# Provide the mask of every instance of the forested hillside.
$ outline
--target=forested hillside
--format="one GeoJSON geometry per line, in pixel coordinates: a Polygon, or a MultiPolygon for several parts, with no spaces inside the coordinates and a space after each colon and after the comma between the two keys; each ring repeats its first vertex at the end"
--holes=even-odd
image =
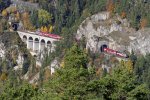
{"type": "MultiPolygon", "coordinates": [[[[125,18],[126,17],[129,19],[132,26],[132,27],[139,28],[145,26],[149,26],[150,24],[150,17],[149,13],[150,7],[149,8],[150,2],[147,0],[93,0],[95,1],[87,0],[70,0],[72,1],[64,0],[56,0],[58,1],[53,0],[49,1],[50,0],[43,0],[38,2],[41,7],[46,10],[52,14],[53,14],[54,22],[56,26],[59,26],[59,28],[72,26],[74,22],[77,22],[84,19],[86,17],[98,12],[102,11],[106,11],[106,10],[112,13],[117,13],[123,17],[125,18]]],[[[57,28],[56,30],[59,32],[57,28]]]]}
{"type": "MultiPolygon", "coordinates": [[[[137,71],[134,71],[134,66],[133,66],[131,61],[124,62],[124,61],[121,62],[108,74],[104,71],[101,70],[100,73],[96,73],[94,67],[92,67],[92,66],[87,69],[86,63],[88,62],[87,54],[76,45],[75,45],[70,49],[68,50],[64,58],[64,63],[63,68],[57,69],[56,73],[51,76],[47,81],[43,82],[43,83],[42,87],[41,87],[34,85],[29,85],[25,82],[21,82],[16,80],[12,81],[11,82],[12,78],[15,79],[15,77],[14,77],[9,78],[11,79],[3,80],[3,84],[6,84],[1,88],[1,92],[0,99],[2,100],[6,100],[11,98],[16,99],[22,99],[26,100],[35,99],[39,99],[40,100],[49,98],[52,100],[72,99],[79,100],[95,100],[103,99],[101,100],[116,99],[120,100],[125,99],[142,99],[146,100],[150,97],[148,97],[149,91],[148,87],[146,83],[148,83],[149,85],[147,78],[145,82],[143,79],[145,77],[141,77],[141,74],[137,73],[137,71]],[[137,79],[136,75],[140,75],[137,79]]],[[[134,56],[132,56],[132,57],[136,64],[137,69],[138,67],[138,62],[135,61],[134,56]]],[[[140,72],[144,67],[144,66],[139,70],[140,72]]],[[[5,76],[1,76],[2,80],[3,78],[5,76]]],[[[148,56],[143,59],[147,59],[148,56]]]]}
{"type": "MultiPolygon", "coordinates": [[[[150,54],[143,55],[141,54],[135,54],[133,50],[130,54],[127,50],[127,53],[129,57],[125,58],[118,57],[118,58],[113,55],[111,56],[107,56],[103,53],[91,52],[90,50],[86,50],[86,41],[87,40],[83,39],[79,41],[75,38],[76,32],[80,24],[88,17],[100,12],[108,12],[111,17],[118,15],[122,20],[126,18],[129,22],[131,28],[136,31],[141,30],[145,28],[149,28],[150,24],[150,1],[148,0],[21,0],[29,3],[26,7],[22,7],[18,6],[17,7],[11,6],[9,8],[10,2],[9,0],[0,0],[0,10],[1,14],[0,23],[0,36],[2,41],[6,43],[6,47],[11,47],[12,43],[18,44],[19,47],[18,52],[23,51],[21,52],[26,59],[23,65],[22,71],[19,69],[18,71],[14,70],[14,66],[16,66],[16,57],[15,52],[10,51],[6,51],[9,59],[4,59],[0,58],[0,100],[59,100],[150,100],[150,54]],[[14,19],[13,22],[20,22],[22,25],[21,30],[27,30],[34,31],[39,30],[43,32],[47,32],[57,34],[63,37],[56,44],[55,52],[45,52],[41,66],[37,68],[35,60],[37,56],[31,57],[28,50],[24,48],[25,44],[21,41],[19,37],[14,34],[13,32],[9,32],[9,27],[12,27],[7,23],[10,18],[14,19]],[[59,63],[59,67],[55,68],[55,73],[51,74],[51,70],[46,66],[51,66],[52,61],[56,58],[59,63]],[[29,83],[30,79],[38,73],[39,77],[37,80],[37,82],[29,83]],[[37,9],[30,9],[30,4],[38,4],[37,9]],[[29,78],[27,81],[24,77],[28,74],[29,78]],[[109,70],[104,67],[109,66],[109,70]]],[[[120,22],[116,23],[119,24],[120,22]]]]}
{"type": "MultiPolygon", "coordinates": [[[[118,13],[122,18],[126,18],[129,20],[131,27],[136,28],[134,29],[138,30],[145,27],[149,27],[150,25],[150,14],[149,16],[150,6],[149,8],[150,3],[148,0],[142,1],[144,0],[93,0],[95,1],[87,0],[55,0],[57,1],[53,0],[49,1],[50,0],[44,0],[40,1],[37,1],[37,2],[41,8],[47,11],[52,15],[52,19],[50,24],[54,27],[54,33],[64,35],[64,38],[68,38],[70,42],[67,42],[67,44],[65,44],[65,47],[70,45],[72,42],[72,33],[76,32],[77,29],[80,23],[86,18],[98,12],[105,11],[109,11],[112,15],[118,13]]],[[[41,24],[40,27],[42,26],[41,24]]]]}

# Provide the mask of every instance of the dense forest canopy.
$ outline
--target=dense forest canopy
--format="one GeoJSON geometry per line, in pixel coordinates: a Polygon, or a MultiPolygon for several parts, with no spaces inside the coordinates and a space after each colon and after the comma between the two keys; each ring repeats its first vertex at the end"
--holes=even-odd
{"type": "MultiPolygon", "coordinates": [[[[17,78],[17,74],[13,71],[9,72],[12,74],[6,75],[1,75],[1,81],[2,79],[4,84],[0,84],[5,86],[1,87],[1,92],[0,99],[3,100],[7,100],[12,98],[17,99],[22,99],[26,100],[33,99],[42,99],[51,98],[51,100],[74,99],[77,100],[102,100],[100,99],[105,100],[112,99],[116,100],[129,99],[133,100],[136,99],[140,99],[149,100],[149,77],[146,76],[146,77],[141,74],[148,74],[147,72],[144,72],[140,73],[136,71],[142,71],[144,68],[143,72],[144,71],[148,70],[142,66],[138,66],[142,64],[144,60],[145,63],[150,56],[148,55],[145,57],[140,58],[135,61],[135,65],[134,67],[131,61],[135,59],[134,55],[132,55],[132,59],[126,62],[123,61],[119,63],[119,65],[114,68],[109,74],[104,71],[101,70],[100,74],[96,74],[94,67],[91,66],[91,67],[87,69],[86,64],[89,59],[86,53],[76,45],[75,45],[69,49],[68,50],[65,56],[64,61],[65,62],[62,68],[57,69],[56,73],[47,80],[48,81],[43,82],[42,86],[40,87],[36,85],[29,85],[28,83],[21,81],[20,82],[17,78]],[[8,79],[4,80],[7,76],[8,79]]],[[[44,81],[46,77],[43,77],[44,81]]]]}
{"type": "MultiPolygon", "coordinates": [[[[0,24],[0,32],[5,34],[4,30],[8,30],[7,19],[8,16],[15,16],[17,22],[21,21],[23,25],[26,30],[34,30],[39,29],[44,32],[54,33],[62,36],[63,38],[61,42],[57,42],[56,52],[50,53],[47,52],[45,53],[41,68],[36,68],[35,59],[29,55],[24,55],[34,59],[26,59],[23,65],[23,69],[20,71],[14,71],[13,68],[16,63],[13,56],[7,55],[12,58],[9,60],[4,59],[0,59],[0,100],[8,100],[12,99],[23,100],[44,100],[49,98],[52,100],[118,100],[150,100],[150,54],[137,56],[133,52],[129,55],[129,59],[124,61],[118,61],[114,56],[110,59],[106,59],[102,54],[95,54],[85,49],[85,40],[81,40],[80,43],[75,41],[74,36],[78,27],[84,19],[92,15],[99,12],[106,11],[110,12],[111,17],[116,14],[120,15],[122,19],[126,18],[130,21],[131,26],[137,30],[146,27],[150,27],[150,4],[149,0],[21,0],[27,2],[39,4],[39,8],[31,10],[30,7],[22,8],[24,13],[19,13],[15,7],[9,8],[10,0],[0,0],[0,10],[2,13],[2,15],[5,19],[0,20],[3,26],[0,24]],[[22,76],[28,73],[33,76],[39,70],[39,78],[37,84],[30,84],[26,81],[22,79],[22,76]],[[59,58],[58,61],[60,61],[60,68],[56,68],[56,72],[51,76],[50,73],[49,68],[45,68],[50,65],[55,58],[59,58]],[[97,60],[98,63],[108,62],[111,65],[116,65],[108,71],[104,68],[103,70],[101,64],[98,69],[93,63],[97,60]],[[30,72],[27,70],[30,69],[30,72]],[[10,62],[14,62],[10,64],[10,62]]],[[[25,49],[24,51],[22,42],[20,42],[18,37],[19,44],[24,53],[28,51],[25,49]]],[[[10,53],[11,51],[7,52],[10,53]]]]}
{"type": "MultiPolygon", "coordinates": [[[[51,26],[53,26],[54,30],[53,32],[56,34],[60,34],[64,32],[65,28],[72,28],[74,29],[70,29],[75,31],[81,22],[86,18],[92,15],[101,11],[109,11],[112,15],[117,13],[123,18],[127,18],[129,21],[132,27],[138,30],[139,29],[143,27],[147,27],[150,26],[150,17],[149,13],[150,7],[150,2],[147,0],[101,0],[93,0],[95,1],[87,0],[22,0],[24,1],[28,1],[31,3],[37,4],[39,5],[39,9],[33,9],[32,11],[30,6],[23,9],[28,12],[30,15],[30,20],[32,24],[35,29],[38,28],[45,27],[45,25],[48,29],[51,26]],[[41,21],[41,14],[47,17],[43,18],[42,19],[46,19],[42,21],[41,21]],[[37,19],[36,21],[33,19],[37,19]],[[48,19],[46,18],[51,17],[48,19]],[[43,11],[43,13],[40,12],[43,11]]],[[[2,0],[0,3],[6,6],[2,6],[1,10],[7,7],[10,3],[9,4],[10,1],[9,0],[5,0],[5,2],[2,0]]],[[[32,25],[27,25],[30,26],[32,25]]]]}
{"type": "Polygon", "coordinates": [[[150,4],[149,0],[93,0],[95,1],[87,0],[56,0],[58,1],[52,0],[43,0],[39,1],[34,1],[38,3],[40,7],[46,10],[50,13],[53,14],[53,23],[56,27],[56,31],[59,32],[61,31],[60,28],[67,27],[71,27],[75,21],[79,21],[84,19],[84,17],[86,17],[98,12],[102,11],[106,11],[106,10],[113,13],[117,13],[123,17],[124,17],[128,18],[130,22],[132,27],[136,28],[140,28],[142,23],[147,24],[143,26],[150,26],[150,13],[149,15],[150,8],[150,4]]]}

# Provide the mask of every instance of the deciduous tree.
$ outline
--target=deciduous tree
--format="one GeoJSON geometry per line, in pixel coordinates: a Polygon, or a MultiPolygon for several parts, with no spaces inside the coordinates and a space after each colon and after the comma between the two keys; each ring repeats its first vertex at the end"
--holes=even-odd
{"type": "Polygon", "coordinates": [[[43,30],[43,32],[48,32],[48,28],[45,26],[43,30]]]}
{"type": "Polygon", "coordinates": [[[8,14],[6,9],[5,8],[2,12],[2,16],[6,17],[8,14]]]}
{"type": "Polygon", "coordinates": [[[49,29],[49,33],[52,33],[53,29],[53,28],[52,24],[49,29]]]}
{"type": "Polygon", "coordinates": [[[24,12],[22,15],[23,22],[24,28],[30,30],[34,30],[34,28],[31,22],[29,17],[29,13],[28,12],[24,12]]]}
{"type": "Polygon", "coordinates": [[[52,17],[52,15],[48,12],[45,10],[41,9],[39,10],[38,11],[38,18],[40,26],[46,25],[46,26],[51,23],[52,17]]]}

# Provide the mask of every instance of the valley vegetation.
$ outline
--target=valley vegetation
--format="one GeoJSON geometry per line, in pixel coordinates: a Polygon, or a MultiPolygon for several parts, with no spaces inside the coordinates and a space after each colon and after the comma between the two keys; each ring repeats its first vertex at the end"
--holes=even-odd
{"type": "Polygon", "coordinates": [[[84,19],[94,14],[102,11],[106,11],[110,12],[112,16],[117,13],[123,18],[127,18],[130,22],[131,26],[137,30],[150,26],[150,15],[148,12],[150,9],[149,7],[150,3],[148,0],[55,0],[24,0],[32,3],[36,3],[39,5],[39,9],[35,10],[30,10],[25,8],[23,13],[18,12],[12,13],[18,9],[14,7],[14,11],[10,11],[6,8],[11,4],[4,3],[8,0],[0,0],[0,10],[4,18],[1,18],[0,23],[0,33],[6,34],[4,30],[9,30],[9,26],[7,20],[6,20],[9,15],[15,16],[15,21],[21,21],[24,29],[30,30],[35,31],[33,30],[39,29],[45,32],[54,33],[62,36],[63,37],[62,41],[57,43],[56,52],[46,54],[40,69],[33,70],[35,67],[34,59],[29,55],[30,59],[27,60],[24,64],[24,71],[17,71],[17,72],[13,70],[14,64],[8,68],[7,62],[3,61],[0,61],[0,100],[12,100],[10,99],[19,100],[44,100],[48,99],[53,100],[113,100],[150,100],[150,54],[145,55],[147,56],[139,55],[138,56],[133,52],[131,53],[128,61],[119,61],[113,57],[111,59],[107,59],[101,54],[95,54],[85,49],[85,40],[78,42],[74,39],[75,33],[78,27],[84,19]],[[28,81],[22,79],[22,76],[26,74],[29,69],[32,75],[38,70],[40,70],[40,76],[37,84],[29,84],[28,81]],[[60,58],[58,59],[61,63],[60,68],[56,68],[56,72],[52,75],[50,75],[50,70],[46,68],[52,61],[55,57],[60,58]],[[103,61],[115,66],[109,70],[109,72],[105,69],[101,69],[103,61]]]}

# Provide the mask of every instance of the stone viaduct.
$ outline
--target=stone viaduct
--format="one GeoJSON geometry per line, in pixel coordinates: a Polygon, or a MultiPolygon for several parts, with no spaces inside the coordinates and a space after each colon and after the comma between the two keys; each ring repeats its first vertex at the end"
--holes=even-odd
{"type": "Polygon", "coordinates": [[[33,52],[38,53],[39,52],[43,52],[46,47],[48,50],[54,51],[55,46],[54,42],[57,41],[58,41],[58,39],[50,37],[43,36],[38,34],[35,32],[31,32],[29,31],[25,32],[21,31],[17,31],[19,35],[23,42],[25,42],[27,45],[27,49],[28,49],[33,52]]]}

